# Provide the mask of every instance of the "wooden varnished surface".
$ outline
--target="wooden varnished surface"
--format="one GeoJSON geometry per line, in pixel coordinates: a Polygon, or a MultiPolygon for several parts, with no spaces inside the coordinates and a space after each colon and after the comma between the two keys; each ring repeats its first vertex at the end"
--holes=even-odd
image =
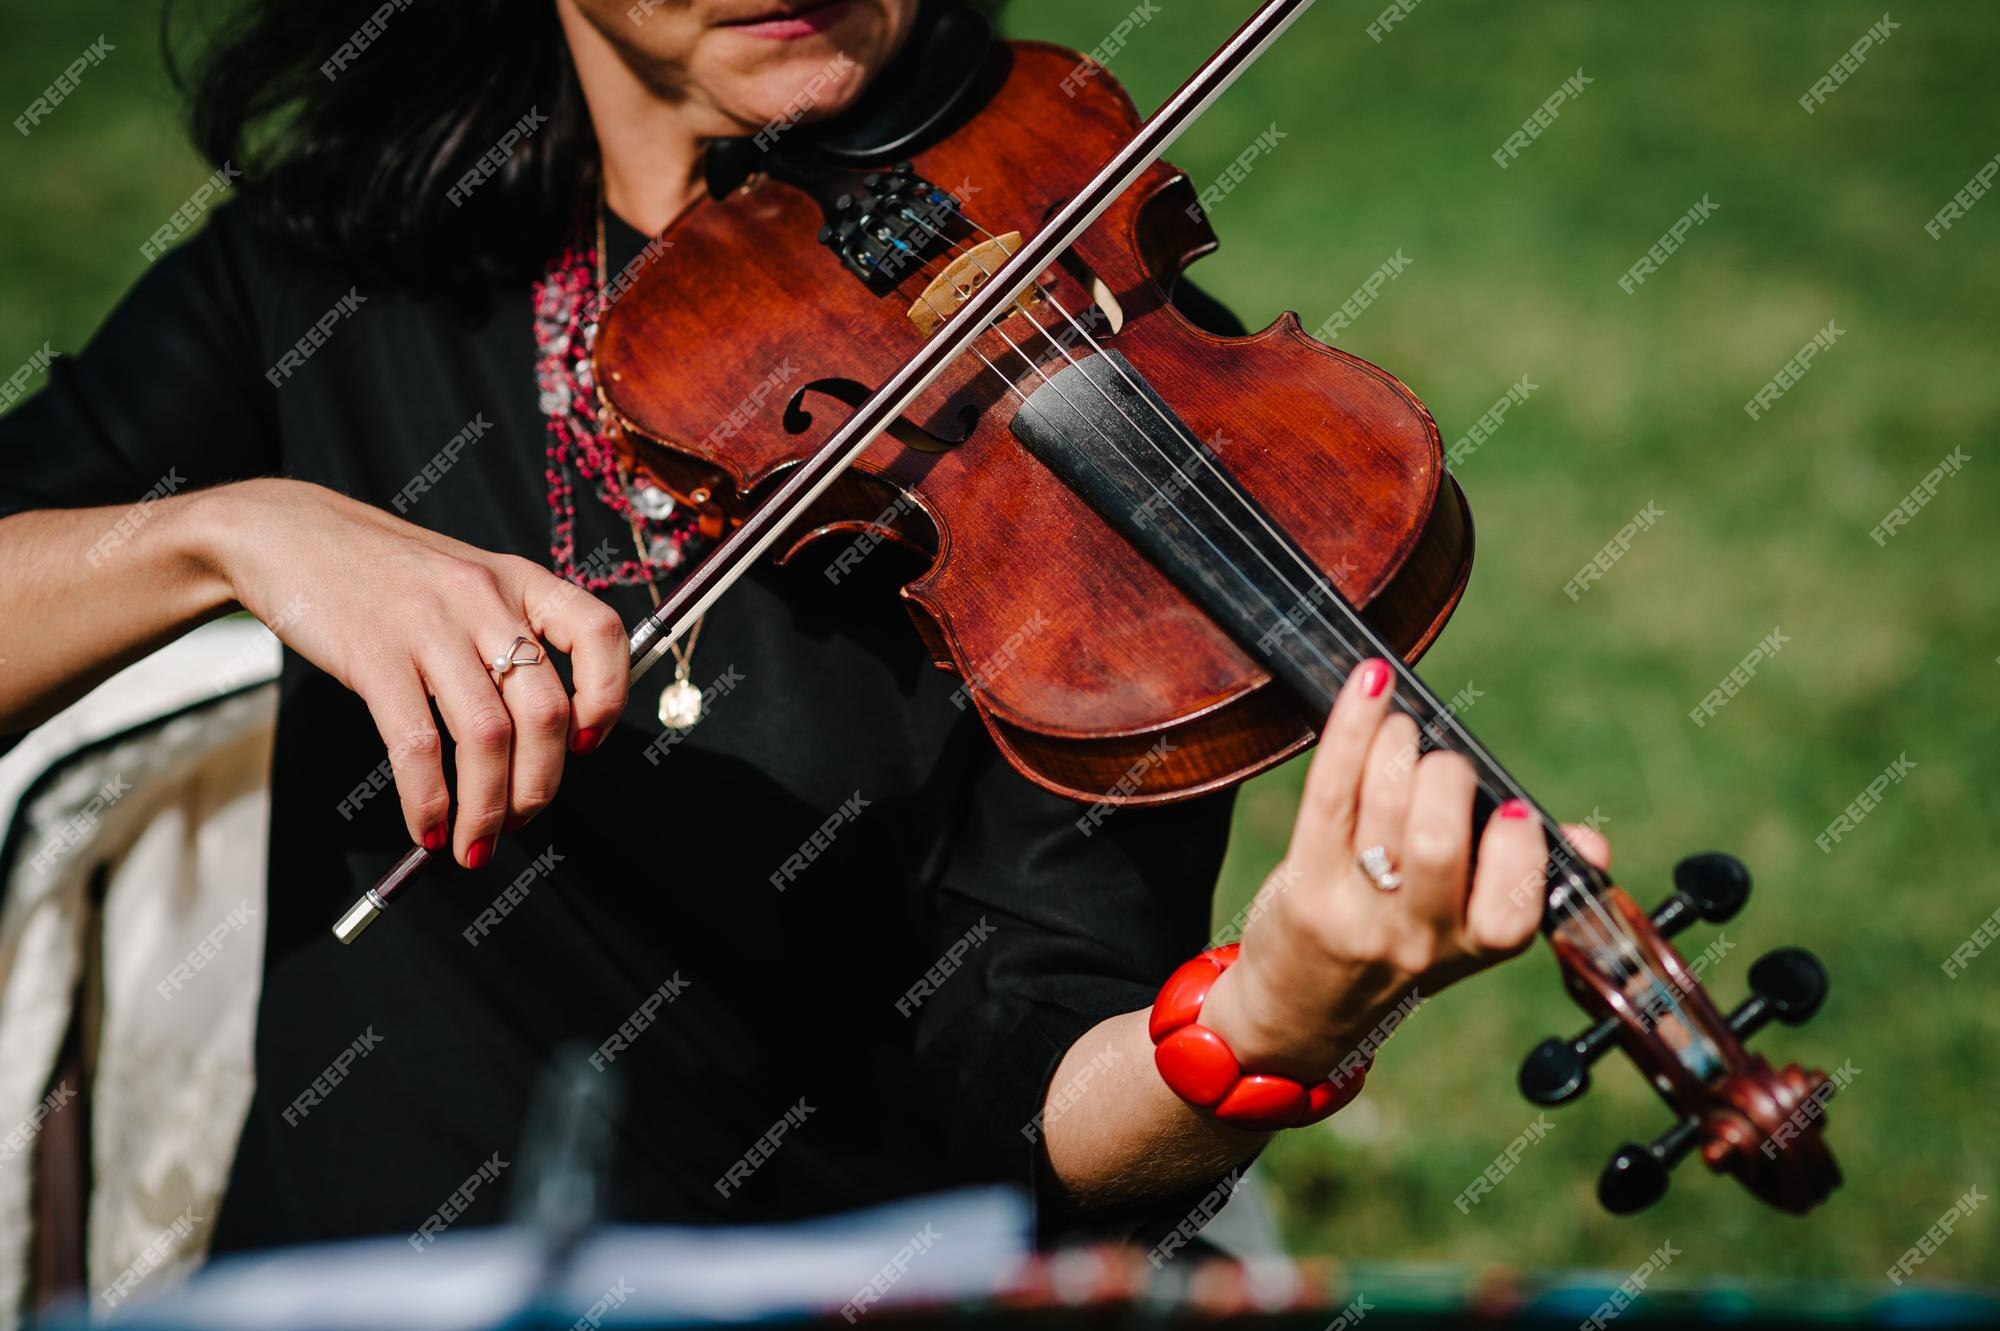
{"type": "MultiPolygon", "coordinates": [[[[1010,760],[1033,779],[1079,799],[1098,800],[1150,752],[1139,785],[1112,802],[1168,800],[1239,780],[1310,743],[1314,726],[1239,647],[1016,442],[1007,425],[1015,406],[1043,382],[1011,345],[1051,355],[1037,323],[1073,335],[1046,301],[986,334],[977,345],[999,373],[968,355],[918,400],[913,424],[955,440],[972,410],[978,423],[962,446],[936,453],[883,435],[801,529],[820,538],[789,557],[830,563],[863,527],[906,493],[898,535],[937,556],[929,571],[905,591],[935,656],[978,682],[972,697],[1010,760]]],[[[1183,177],[1158,164],[1079,241],[1074,252],[1115,295],[1126,321],[1114,344],[1397,648],[1413,658],[1434,637],[1462,591],[1471,553],[1470,517],[1444,472],[1437,430],[1423,405],[1390,374],[1308,338],[1290,313],[1249,338],[1218,338],[1190,325],[1166,300],[1180,267],[1214,245],[1183,177]]],[[[639,453],[679,494],[711,482],[718,503],[740,512],[772,478],[828,438],[850,409],[825,393],[806,396],[812,428],[789,434],[781,421],[794,392],[817,379],[879,385],[923,345],[906,312],[939,264],[880,297],[847,273],[817,238],[819,207],[799,190],[760,178],[726,199],[699,203],[667,230],[674,249],[610,310],[599,340],[599,382],[639,453]],[[746,394],[774,377],[783,383],[744,418],[746,394]]],[[[1058,89],[1080,57],[1052,45],[1015,43],[1007,80],[973,125],[915,159],[916,172],[959,197],[987,231],[1030,233],[1130,137],[1138,117],[1108,75],[1082,81],[1073,99],[1058,89]]],[[[1048,274],[1057,301],[1077,315],[1091,303],[1077,272],[1066,267],[1048,274]]]]}

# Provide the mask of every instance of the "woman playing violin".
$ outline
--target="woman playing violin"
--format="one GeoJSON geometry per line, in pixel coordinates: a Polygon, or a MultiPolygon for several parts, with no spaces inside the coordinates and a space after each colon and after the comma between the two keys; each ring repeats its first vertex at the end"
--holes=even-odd
{"type": "MultiPolygon", "coordinates": [[[[624,631],[713,539],[672,497],[622,468],[598,429],[587,353],[607,284],[675,253],[650,241],[702,196],[707,145],[849,108],[920,22],[919,0],[582,0],[392,7],[263,0],[205,50],[189,78],[194,139],[214,164],[242,172],[236,197],[151,265],[81,354],[56,361],[46,389],[0,422],[0,619],[16,647],[0,683],[4,730],[21,733],[139,657],[218,615],[247,609],[285,643],[272,781],[267,952],[255,1052],[257,1087],[212,1245],[220,1250],[416,1229],[482,1160],[514,1150],[537,1069],[570,1044],[625,1084],[610,1215],[650,1223],[801,1217],[971,1181],[1031,1188],[1048,1231],[1166,1226],[1269,1137],[1182,1099],[1157,1070],[1147,1020],[1163,980],[1211,941],[1211,900],[1232,809],[1228,793],[1094,820],[1015,773],[923,649],[894,593],[912,570],[887,548],[829,578],[812,558],[746,577],[678,648],[674,694],[631,684],[624,631]],[[394,921],[343,949],[326,926],[411,839],[450,861],[394,921]],[[324,1096],[311,1089],[329,1060],[367,1030],[380,1043],[324,1096]],[[108,551],[103,532],[162,479],[146,521],[108,551]]],[[[1474,844],[1472,771],[1446,752],[1421,758],[1385,662],[1366,661],[1349,677],[1313,757],[1291,842],[1199,1016],[1245,1071],[1314,1085],[1367,1052],[1398,1006],[1519,951],[1539,922],[1540,821],[1504,804],[1474,844]]],[[[1188,288],[1175,299],[1195,321],[1234,332],[1229,316],[1188,288]]],[[[461,1224],[496,1220],[501,1190],[487,1189],[461,1224]]]]}

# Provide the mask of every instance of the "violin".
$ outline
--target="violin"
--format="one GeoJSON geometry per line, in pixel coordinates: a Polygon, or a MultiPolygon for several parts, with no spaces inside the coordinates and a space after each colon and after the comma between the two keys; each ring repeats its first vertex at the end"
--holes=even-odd
{"type": "MultiPolygon", "coordinates": [[[[709,190],[662,234],[674,261],[649,265],[603,314],[594,349],[602,421],[630,465],[694,509],[719,543],[630,636],[636,678],[759,558],[825,558],[830,579],[885,541],[917,553],[926,569],[900,592],[917,632],[1016,771],[1052,792],[1098,807],[1174,802],[1236,783],[1309,747],[1347,674],[1369,656],[1393,663],[1396,704],[1416,720],[1423,750],[1453,749],[1474,766],[1479,822],[1510,797],[1537,811],[1552,850],[1529,890],[1545,894],[1543,933],[1589,1028],[1536,1046],[1518,1075],[1529,1100],[1555,1106],[1583,1093],[1596,1059],[1620,1046],[1671,1110],[1674,1125],[1653,1143],[1621,1145],[1599,1179],[1599,1198],[1613,1213],[1637,1212],[1665,1193],[1671,1167],[1693,1152],[1780,1210],[1806,1213],[1840,1183],[1823,1131],[1828,1078],[1748,1052],[1743,1041],[1771,1020],[1798,1025],[1820,1007],[1827,975],[1809,952],[1783,948],[1750,968],[1751,998],[1724,1016],[1668,940],[1696,919],[1721,923],[1745,904],[1751,879],[1738,860],[1712,852],[1681,861],[1665,904],[1648,914],[1565,841],[1559,827],[1411,669],[1457,607],[1471,569],[1472,519],[1427,408],[1392,374],[1308,335],[1292,312],[1247,337],[1197,328],[1170,299],[1183,269],[1218,245],[1189,180],[1161,159],[1170,143],[1306,10],[1311,0],[1265,0],[1251,18],[1146,121],[1101,65],[1045,42],[999,42],[974,12],[937,6],[856,108],[824,126],[776,126],[709,152],[709,190]]],[[[335,928],[348,941],[405,887],[427,856],[416,846],[335,928]]]]}

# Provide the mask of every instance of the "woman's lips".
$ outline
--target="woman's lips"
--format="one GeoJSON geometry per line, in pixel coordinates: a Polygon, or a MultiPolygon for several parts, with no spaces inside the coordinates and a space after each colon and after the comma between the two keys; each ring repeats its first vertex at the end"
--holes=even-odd
{"type": "Polygon", "coordinates": [[[795,13],[778,14],[764,19],[725,25],[735,31],[757,37],[776,40],[796,39],[822,33],[836,25],[846,16],[851,7],[850,0],[828,0],[795,13]]]}

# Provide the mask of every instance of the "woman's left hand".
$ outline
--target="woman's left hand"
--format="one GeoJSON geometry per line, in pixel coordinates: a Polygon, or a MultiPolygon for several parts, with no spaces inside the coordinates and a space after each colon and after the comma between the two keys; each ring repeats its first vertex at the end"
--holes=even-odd
{"type": "MultiPolygon", "coordinates": [[[[1543,912],[1546,844],[1540,823],[1527,805],[1511,800],[1488,822],[1475,855],[1471,827],[1476,775],[1464,757],[1440,751],[1418,758],[1418,729],[1408,715],[1391,711],[1393,673],[1384,661],[1370,660],[1355,670],[1340,694],[1310,766],[1287,856],[1264,884],[1252,907],[1238,962],[1215,981],[1200,1020],[1223,1037],[1247,1071],[1284,1074],[1309,1083],[1324,1078],[1357,1049],[1369,1053],[1397,1022],[1388,1019],[1453,982],[1520,951],[1533,938],[1543,912]],[[1356,863],[1361,850],[1384,847],[1403,880],[1396,890],[1380,890],[1356,863]]],[[[1609,864],[1609,845],[1589,828],[1564,828],[1571,844],[1600,868],[1609,864]]]]}

